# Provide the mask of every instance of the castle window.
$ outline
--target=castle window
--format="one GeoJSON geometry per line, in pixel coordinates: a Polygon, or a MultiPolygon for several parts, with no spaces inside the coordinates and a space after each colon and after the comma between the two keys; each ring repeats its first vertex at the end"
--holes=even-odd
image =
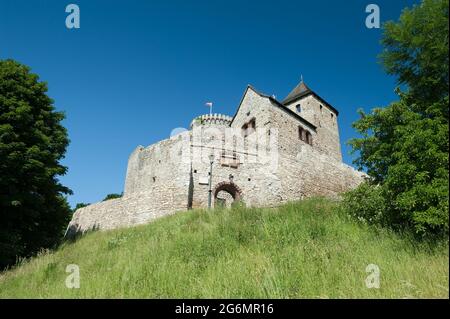
{"type": "Polygon", "coordinates": [[[299,139],[303,141],[304,141],[305,135],[305,130],[301,127],[299,127],[299,139]]]}
{"type": "Polygon", "coordinates": [[[320,104],[320,109],[321,113],[323,110],[323,106],[324,105],[320,104]]]}
{"type": "Polygon", "coordinates": [[[242,126],[242,133],[244,137],[244,138],[253,133],[254,132],[255,132],[256,125],[256,121],[254,118],[247,123],[242,126]]]}
{"type": "Polygon", "coordinates": [[[312,136],[310,132],[307,132],[307,137],[306,135],[307,139],[307,143],[310,145],[312,145],[312,136]]]}
{"type": "Polygon", "coordinates": [[[153,182],[156,182],[156,177],[154,175],[152,179],[153,179],[153,182]]]}
{"type": "Polygon", "coordinates": [[[255,119],[252,119],[249,123],[249,127],[250,131],[249,134],[253,133],[255,131],[256,127],[256,123],[255,119]]]}
{"type": "Polygon", "coordinates": [[[310,145],[312,145],[312,136],[310,132],[299,126],[299,130],[298,131],[299,135],[299,139],[304,142],[310,145]]]}
{"type": "Polygon", "coordinates": [[[296,107],[297,112],[300,113],[301,111],[301,105],[299,104],[297,104],[296,107]]]}
{"type": "Polygon", "coordinates": [[[245,138],[247,136],[247,132],[248,126],[249,125],[245,124],[242,126],[242,134],[245,138]]]}

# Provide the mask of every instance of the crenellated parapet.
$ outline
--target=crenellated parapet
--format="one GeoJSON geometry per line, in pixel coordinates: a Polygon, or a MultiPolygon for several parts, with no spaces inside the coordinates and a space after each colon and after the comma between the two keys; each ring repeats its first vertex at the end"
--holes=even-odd
{"type": "Polygon", "coordinates": [[[202,126],[211,126],[228,127],[230,126],[232,119],[232,117],[223,114],[219,114],[216,113],[212,114],[208,114],[199,116],[194,119],[191,123],[190,127],[191,129],[195,127],[202,126]]]}

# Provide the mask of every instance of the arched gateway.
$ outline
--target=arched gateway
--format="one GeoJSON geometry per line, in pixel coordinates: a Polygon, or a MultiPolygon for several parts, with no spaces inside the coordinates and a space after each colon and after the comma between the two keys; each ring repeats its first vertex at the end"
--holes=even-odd
{"type": "Polygon", "coordinates": [[[233,202],[241,200],[242,196],[242,192],[238,186],[232,182],[222,182],[217,184],[214,190],[214,206],[230,207],[233,202]]]}

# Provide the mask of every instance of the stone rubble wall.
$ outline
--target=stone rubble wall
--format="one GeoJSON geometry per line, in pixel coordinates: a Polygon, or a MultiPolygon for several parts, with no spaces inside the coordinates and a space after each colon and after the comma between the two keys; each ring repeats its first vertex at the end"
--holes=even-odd
{"type": "Polygon", "coordinates": [[[313,145],[319,151],[332,157],[338,161],[342,161],[337,114],[324,103],[319,100],[313,95],[308,95],[298,100],[291,102],[287,107],[301,116],[316,126],[316,133],[313,139],[313,145]],[[298,114],[296,107],[297,103],[301,105],[301,112],[298,114]]]}
{"type": "MultiPolygon", "coordinates": [[[[214,115],[212,119],[209,115],[202,124],[208,129],[200,131],[201,125],[196,122],[192,129],[147,147],[139,146],[133,151],[129,158],[123,197],[90,205],[76,211],[69,225],[68,235],[92,229],[112,229],[146,223],[156,218],[193,208],[206,208],[208,204],[210,160],[209,155],[214,154],[212,181],[213,191],[222,184],[232,182],[240,191],[242,201],[248,206],[258,207],[273,206],[311,196],[321,196],[336,197],[341,193],[357,186],[363,180],[364,174],[341,162],[338,129],[327,109],[323,109],[324,119],[312,124],[318,125],[317,130],[304,126],[311,133],[313,140],[312,146],[300,140],[298,134],[298,127],[303,124],[295,116],[278,106],[269,98],[248,87],[232,123],[229,117],[214,115]],[[242,144],[229,143],[231,138],[226,133],[229,126],[239,129],[254,118],[257,131],[248,136],[242,144]],[[238,165],[225,165],[222,157],[224,149],[227,155],[234,154],[237,158],[238,165]],[[262,135],[257,129],[264,129],[262,135]]],[[[305,110],[319,108],[319,102],[312,97],[305,110]]]]}
{"type": "Polygon", "coordinates": [[[78,232],[84,232],[91,229],[111,229],[130,226],[145,223],[159,217],[179,211],[185,211],[188,207],[188,194],[190,165],[182,162],[181,153],[183,145],[183,134],[189,136],[188,131],[145,148],[141,146],[137,147],[130,156],[127,171],[124,195],[120,198],[97,203],[78,209],[75,213],[69,225],[69,235],[78,232]]]}

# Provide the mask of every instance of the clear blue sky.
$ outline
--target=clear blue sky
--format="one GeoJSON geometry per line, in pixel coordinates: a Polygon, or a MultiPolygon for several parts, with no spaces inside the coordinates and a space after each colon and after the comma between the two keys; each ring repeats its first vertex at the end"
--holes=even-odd
{"type": "Polygon", "coordinates": [[[340,111],[339,122],[344,161],[351,164],[352,160],[345,142],[356,135],[350,124],[357,119],[356,110],[361,107],[368,110],[376,106],[384,106],[397,98],[394,93],[395,79],[386,75],[377,60],[381,30],[365,28],[365,6],[375,2],[381,9],[381,22],[398,18],[403,8],[418,1],[381,1],[375,0],[317,1],[245,1],[239,0],[209,1],[154,1],[34,0],[0,1],[0,59],[12,58],[30,66],[49,86],[49,94],[55,101],[56,108],[66,113],[66,125],[71,142],[63,163],[69,167],[69,173],[60,179],[75,192],[69,199],[70,203],[100,201],[106,194],[123,191],[128,155],[138,144],[146,146],[169,136],[172,129],[188,126],[192,118],[209,110],[203,104],[213,100],[215,112],[233,115],[247,84],[251,84],[262,92],[276,95],[281,101],[299,81],[301,73],[310,87],[340,111]],[[69,30],[65,26],[65,7],[70,3],[78,4],[81,11],[81,28],[69,30]]]}

